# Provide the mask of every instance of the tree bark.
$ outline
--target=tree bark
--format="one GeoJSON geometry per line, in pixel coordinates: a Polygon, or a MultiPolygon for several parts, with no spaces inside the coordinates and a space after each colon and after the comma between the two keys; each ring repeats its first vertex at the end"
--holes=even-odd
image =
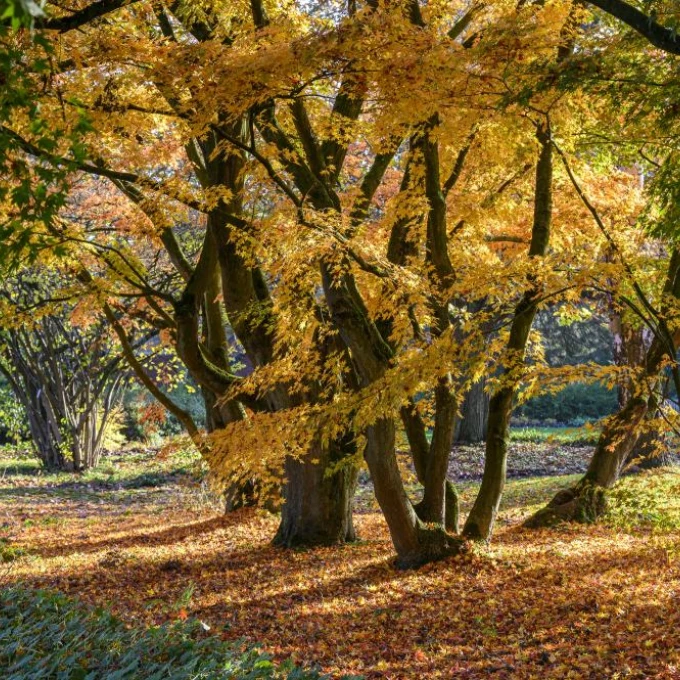
{"type": "MultiPolygon", "coordinates": [[[[456,183],[469,149],[469,144],[460,152],[452,173],[443,188],[441,178],[441,166],[439,154],[439,143],[434,132],[440,122],[438,115],[434,115],[424,126],[421,134],[415,136],[412,141],[414,152],[421,152],[424,169],[424,187],[428,202],[425,260],[432,265],[429,276],[432,290],[430,297],[436,320],[431,329],[433,337],[439,338],[451,328],[448,306],[450,297],[449,288],[456,279],[448,250],[447,212],[445,191],[449,191],[456,183]]],[[[452,378],[447,374],[439,379],[435,387],[435,422],[422,482],[424,487],[424,497],[415,509],[423,521],[440,525],[450,530],[458,531],[458,498],[453,485],[446,477],[457,417],[458,403],[452,378]]]]}
{"type": "Polygon", "coordinates": [[[461,409],[461,414],[456,431],[454,442],[462,444],[469,444],[478,443],[486,440],[488,424],[490,399],[485,390],[486,379],[483,377],[473,384],[465,395],[461,409]]]}
{"type": "MultiPolygon", "coordinates": [[[[366,429],[366,446],[364,454],[374,486],[376,498],[386,520],[397,555],[397,565],[402,568],[412,568],[457,552],[460,548],[461,542],[448,535],[443,526],[428,528],[421,522],[405,490],[397,464],[395,445],[395,424],[393,418],[384,416],[366,429]]],[[[322,277],[325,294],[334,323],[344,341],[350,350],[360,388],[368,387],[383,376],[391,355],[391,351],[370,319],[359,294],[353,276],[347,271],[335,277],[326,263],[322,261],[322,277]]]]}
{"type": "MultiPolygon", "coordinates": [[[[620,311],[616,310],[612,313],[610,325],[614,340],[613,347],[614,360],[616,365],[623,368],[633,369],[644,367],[646,356],[653,339],[653,333],[642,323],[636,328],[626,321],[620,311]]],[[[626,462],[626,466],[633,465],[633,471],[673,465],[673,459],[662,432],[646,430],[637,436],[637,440],[626,462]]],[[[619,409],[623,409],[635,392],[635,385],[630,375],[624,374],[618,385],[618,393],[619,409]]],[[[646,420],[651,420],[659,415],[658,407],[663,398],[663,390],[660,384],[656,394],[650,395],[646,420]]]]}
{"type": "Polygon", "coordinates": [[[658,23],[653,14],[647,15],[624,0],[588,0],[589,4],[596,6],[626,24],[646,38],[653,45],[670,54],[680,55],[680,38],[674,28],[668,28],[658,23]]]}
{"type": "Polygon", "coordinates": [[[448,529],[454,529],[457,533],[457,499],[453,485],[446,479],[448,464],[456,422],[457,401],[449,378],[441,378],[435,390],[435,424],[424,473],[424,495],[422,501],[415,507],[421,521],[443,525],[448,529]],[[454,502],[456,507],[450,508],[447,521],[447,501],[454,502]],[[453,489],[454,496],[450,495],[453,489]]]}
{"type": "Polygon", "coordinates": [[[291,547],[339,544],[356,540],[352,514],[353,499],[358,476],[356,466],[342,463],[351,447],[351,442],[347,441],[329,449],[318,445],[310,456],[319,461],[288,459],[285,464],[286,483],[284,487],[284,502],[281,512],[281,521],[274,541],[275,545],[291,547]],[[331,465],[333,471],[329,473],[331,465]]]}
{"type": "Polygon", "coordinates": [[[532,528],[552,525],[564,521],[592,522],[601,515],[605,508],[605,490],[611,488],[618,480],[621,472],[635,445],[637,437],[631,436],[644,417],[647,411],[647,400],[641,397],[634,397],[629,400],[628,404],[613,417],[602,432],[587,471],[583,478],[572,488],[559,492],[546,507],[539,511],[525,522],[525,526],[532,528]]]}
{"type": "MultiPolygon", "coordinates": [[[[214,155],[220,137],[214,132],[198,143],[199,154],[194,149],[190,155],[204,187],[227,187],[231,194],[230,199],[220,205],[209,214],[204,250],[211,250],[221,279],[217,281],[209,275],[211,264],[207,264],[205,282],[199,291],[203,296],[206,324],[204,343],[208,356],[198,345],[196,316],[198,297],[181,309],[186,318],[180,344],[184,351],[181,355],[208,397],[210,404],[228,389],[205,363],[207,357],[213,366],[226,372],[227,364],[220,305],[215,301],[221,291],[223,307],[234,333],[245,350],[249,361],[255,369],[268,364],[275,359],[272,330],[275,323],[267,283],[261,271],[254,264],[256,257],[244,258],[242,239],[229,219],[229,215],[240,215],[242,211],[243,169],[245,158],[241,150],[214,155]]],[[[329,544],[355,539],[352,521],[352,497],[356,480],[356,470],[351,466],[327,477],[327,466],[346,453],[348,447],[336,442],[327,450],[312,450],[304,460],[290,458],[285,463],[284,504],[279,528],[275,540],[277,544],[287,546],[329,544]]],[[[296,405],[296,399],[290,397],[282,386],[264,396],[264,407],[271,410],[284,410],[296,405]]],[[[231,420],[223,405],[217,410],[212,406],[210,419],[215,427],[231,420]]],[[[241,139],[246,132],[240,122],[225,124],[226,135],[241,139]]],[[[233,498],[238,501],[244,494],[234,493],[233,498]]]]}
{"type": "Polygon", "coordinates": [[[654,393],[649,397],[647,414],[645,418],[648,423],[638,437],[634,447],[626,463],[626,472],[634,472],[673,466],[675,462],[665,433],[659,429],[658,421],[650,427],[649,421],[660,418],[659,404],[664,400],[665,388],[662,381],[654,393]]]}
{"type": "MultiPolygon", "coordinates": [[[[437,446],[440,451],[440,460],[445,457],[448,463],[450,447],[444,456],[441,452],[445,446],[446,436],[441,434],[430,443],[427,440],[425,423],[417,412],[414,404],[410,403],[401,409],[400,414],[411,452],[418,481],[425,489],[427,474],[427,469],[432,447],[437,446]]],[[[460,514],[459,499],[455,486],[451,481],[445,479],[445,501],[444,524],[447,531],[456,535],[459,531],[459,518],[460,514]]],[[[455,414],[447,414],[452,419],[447,421],[447,416],[443,412],[444,400],[441,400],[437,410],[441,423],[452,422],[455,429],[455,414]]],[[[421,520],[426,521],[426,512],[431,513],[431,509],[425,510],[422,502],[415,506],[416,512],[421,520]]],[[[430,480],[437,479],[431,476],[430,480]]]]}
{"type": "MultiPolygon", "coordinates": [[[[53,470],[69,469],[78,472],[94,467],[98,464],[105,432],[120,391],[122,357],[112,352],[110,345],[101,340],[101,332],[83,331],[68,324],[70,309],[64,307],[26,327],[8,329],[2,332],[3,347],[0,359],[0,371],[6,376],[15,395],[26,411],[30,433],[38,456],[46,468],[53,470]]],[[[12,282],[12,294],[18,307],[35,302],[34,297],[43,293],[38,282],[18,278],[12,282]]]]}
{"type": "MultiPolygon", "coordinates": [[[[664,433],[657,430],[643,432],[638,438],[629,458],[626,463],[626,467],[632,466],[632,471],[647,470],[673,466],[676,463],[665,437],[664,433]]],[[[656,414],[648,412],[648,417],[656,414]]]]}

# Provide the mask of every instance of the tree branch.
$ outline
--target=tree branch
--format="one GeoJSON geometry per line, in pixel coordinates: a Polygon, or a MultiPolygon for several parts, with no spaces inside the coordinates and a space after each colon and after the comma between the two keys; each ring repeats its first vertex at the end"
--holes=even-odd
{"type": "Polygon", "coordinates": [[[596,6],[629,26],[647,39],[653,45],[669,53],[680,55],[680,38],[675,30],[665,27],[655,21],[652,16],[647,15],[623,0],[588,0],[589,4],[596,6]]]}
{"type": "Polygon", "coordinates": [[[76,12],[66,17],[51,18],[42,21],[38,20],[36,23],[37,28],[53,30],[63,33],[80,27],[119,9],[134,4],[140,0],[99,0],[76,12]]]}

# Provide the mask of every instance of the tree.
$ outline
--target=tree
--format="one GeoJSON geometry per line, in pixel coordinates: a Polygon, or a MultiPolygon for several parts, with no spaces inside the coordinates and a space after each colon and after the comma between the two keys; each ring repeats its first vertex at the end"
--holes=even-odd
{"type": "Polygon", "coordinates": [[[455,443],[476,443],[485,441],[487,434],[489,407],[489,399],[485,389],[486,380],[482,378],[473,384],[465,396],[461,409],[461,414],[455,436],[455,443]]]}
{"type": "MultiPolygon", "coordinates": [[[[665,369],[672,374],[674,383],[678,384],[676,339],[678,280],[678,257],[676,249],[677,167],[673,153],[668,153],[668,146],[654,142],[651,151],[635,146],[638,155],[651,170],[652,179],[647,188],[650,202],[645,216],[649,232],[670,242],[673,247],[663,288],[656,303],[644,290],[628,257],[609,233],[608,238],[616,258],[623,267],[626,291],[615,296],[617,303],[635,315],[640,328],[638,341],[648,334],[647,342],[629,342],[626,349],[627,363],[637,365],[638,370],[632,382],[629,378],[624,385],[621,410],[606,423],[586,474],[574,487],[557,495],[550,503],[527,522],[528,526],[540,526],[563,520],[590,521],[599,516],[605,508],[605,492],[615,484],[628,461],[639,453],[635,448],[641,432],[649,431],[646,421],[663,407],[659,395],[665,369]]],[[[677,111],[666,107],[668,90],[659,98],[658,93],[648,91],[648,62],[635,59],[619,61],[610,77],[626,85],[609,94],[616,104],[628,97],[628,103],[619,114],[614,129],[622,122],[633,122],[621,135],[621,144],[640,131],[639,125],[660,125],[672,147],[677,135],[677,111]],[[640,118],[631,112],[645,101],[645,113],[640,118]]],[[[677,37],[674,30],[660,25],[655,20],[620,0],[592,2],[633,28],[653,44],[669,54],[677,54],[677,37]]],[[[603,233],[607,233],[602,217],[578,185],[571,171],[570,180],[603,233]]],[[[658,76],[673,68],[673,61],[667,54],[659,64],[658,76]]],[[[673,424],[675,416],[665,408],[664,419],[673,424]]]]}
{"type": "Polygon", "coordinates": [[[6,315],[0,335],[0,369],[25,412],[36,453],[46,468],[53,470],[71,469],[78,472],[97,466],[110,420],[116,408],[125,376],[125,367],[100,322],[83,327],[72,321],[73,308],[65,303],[59,303],[31,318],[31,310],[35,313],[45,292],[44,283],[28,273],[5,282],[4,297],[11,304],[3,306],[6,313],[11,307],[13,312],[10,319],[6,315]]]}
{"type": "Polygon", "coordinates": [[[589,4],[599,8],[624,23],[642,35],[653,45],[671,54],[680,54],[680,40],[675,29],[670,27],[665,27],[656,21],[656,11],[648,15],[623,0],[588,0],[589,4]]]}
{"type": "MultiPolygon", "coordinates": [[[[637,441],[626,463],[640,469],[659,467],[672,464],[673,460],[663,432],[659,427],[662,416],[660,409],[665,398],[669,382],[667,378],[660,381],[653,392],[648,398],[648,410],[645,420],[645,427],[637,436],[637,441]]],[[[614,358],[617,365],[625,370],[629,367],[638,369],[643,366],[653,337],[649,329],[634,318],[630,319],[628,314],[613,312],[612,317],[612,327],[614,339],[614,358]]],[[[618,392],[619,408],[623,410],[636,388],[632,376],[624,374],[619,383],[618,392]]]]}
{"type": "MultiPolygon", "coordinates": [[[[610,418],[603,429],[586,473],[575,486],[556,495],[550,503],[527,521],[527,526],[534,527],[565,520],[592,521],[601,514],[605,506],[605,492],[615,484],[633,453],[646,416],[658,408],[657,394],[662,372],[667,362],[676,363],[676,334],[672,329],[677,320],[676,301],[680,293],[680,255],[675,248],[670,255],[666,277],[658,309],[646,297],[638,284],[633,281],[633,287],[650,318],[643,316],[653,331],[653,336],[638,365],[638,374],[634,382],[626,386],[629,391],[625,402],[617,414],[610,418]]],[[[603,227],[600,217],[591,205],[594,218],[603,227]]],[[[673,367],[673,373],[677,378],[677,367],[673,367]]]]}

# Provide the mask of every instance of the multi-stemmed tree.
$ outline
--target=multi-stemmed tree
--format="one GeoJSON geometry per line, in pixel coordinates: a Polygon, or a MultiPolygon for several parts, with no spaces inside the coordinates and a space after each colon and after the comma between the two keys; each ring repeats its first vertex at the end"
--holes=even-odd
{"type": "Polygon", "coordinates": [[[72,320],[73,307],[65,302],[52,303],[47,310],[43,308],[50,287],[43,277],[24,274],[5,280],[3,287],[3,319],[0,331],[0,369],[26,414],[28,429],[37,455],[47,469],[81,471],[97,466],[110,420],[118,404],[127,369],[120,354],[100,320],[81,325],[72,320]]]}

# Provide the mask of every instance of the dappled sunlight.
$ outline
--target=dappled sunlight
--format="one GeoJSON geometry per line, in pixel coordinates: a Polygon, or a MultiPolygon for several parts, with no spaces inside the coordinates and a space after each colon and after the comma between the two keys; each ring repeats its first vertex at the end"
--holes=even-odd
{"type": "MultiPolygon", "coordinates": [[[[357,517],[358,543],[308,551],[282,550],[270,544],[278,519],[262,510],[244,510],[226,516],[207,510],[191,513],[170,494],[138,505],[128,514],[112,513],[113,506],[92,504],[87,518],[68,513],[74,499],[61,497],[59,506],[23,506],[16,542],[29,554],[13,563],[2,581],[58,589],[92,604],[107,604],[127,622],[159,623],[186,615],[200,619],[222,638],[260,644],[278,657],[317,662],[330,674],[353,673],[372,678],[440,678],[459,677],[552,678],[611,677],[615,671],[634,677],[673,677],[668,665],[680,661],[680,616],[674,603],[680,584],[680,568],[662,547],[680,537],[666,534],[663,545],[648,533],[621,533],[603,526],[566,526],[531,532],[521,528],[515,515],[489,549],[479,549],[412,571],[395,571],[391,546],[383,518],[374,512],[357,517]],[[46,521],[53,511],[58,523],[46,521]]],[[[524,482],[510,482],[509,498],[522,497],[524,482]]],[[[552,479],[544,483],[546,494],[567,480],[552,479]]],[[[13,490],[13,506],[21,505],[21,489],[13,490]]],[[[512,512],[522,514],[521,507],[513,502],[512,512]]]]}

